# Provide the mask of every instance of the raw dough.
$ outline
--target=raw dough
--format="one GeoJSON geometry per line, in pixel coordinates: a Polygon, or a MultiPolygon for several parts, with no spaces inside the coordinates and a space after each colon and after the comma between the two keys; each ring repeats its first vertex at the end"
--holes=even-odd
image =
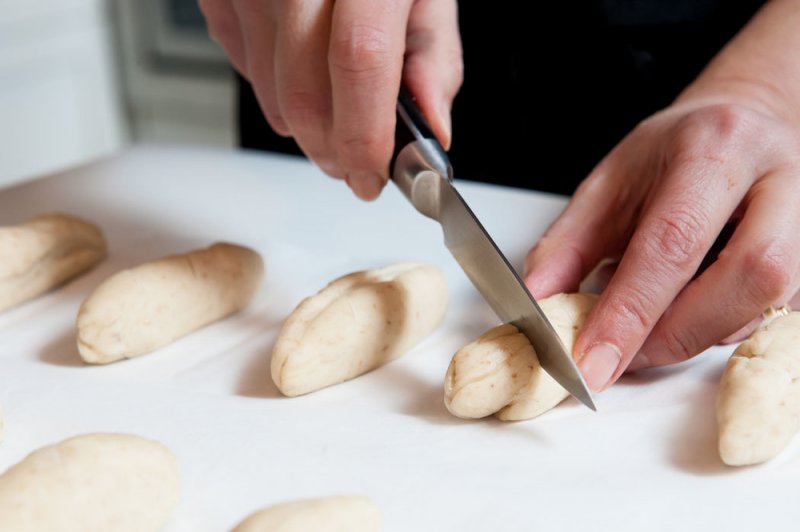
{"type": "Polygon", "coordinates": [[[0,530],[18,532],[145,532],[162,530],[179,500],[180,486],[178,465],[172,453],[161,444],[137,436],[124,434],[89,434],[68,439],[62,442],[39,449],[0,475],[0,530]]]}
{"type": "Polygon", "coordinates": [[[717,417],[719,432],[719,453],[724,463],[734,466],[757,464],[771,459],[786,447],[800,427],[800,312],[792,312],[785,316],[776,318],[755,332],[735,350],[728,362],[722,377],[717,399],[717,417]]]}
{"type": "MultiPolygon", "coordinates": [[[[464,418],[479,418],[494,414],[502,420],[520,420],[533,418],[553,408],[570,395],[540,365],[533,348],[528,339],[513,326],[506,324],[493,328],[457,352],[452,359],[445,378],[445,405],[453,415],[464,418]]],[[[579,332],[597,299],[597,295],[579,293],[575,294],[558,294],[539,301],[540,306],[551,322],[568,352],[572,351],[579,332]]]]}
{"type": "Polygon", "coordinates": [[[77,320],[78,349],[85,362],[103,364],[147,353],[168,344],[193,331],[239,310],[250,302],[262,281],[264,266],[260,255],[251,249],[227,243],[217,243],[208,248],[165,258],[117,273],[98,286],[81,306],[77,320]]]}
{"type": "Polygon", "coordinates": [[[443,319],[447,304],[447,287],[440,270],[432,265],[420,263],[399,263],[382,268],[349,274],[333,281],[318,293],[302,301],[285,322],[272,353],[271,370],[272,379],[282,393],[288,396],[297,396],[348,380],[382,365],[400,356],[432,332],[443,319]]]}
{"type": "Polygon", "coordinates": [[[51,213],[40,215],[21,225],[0,228],[0,312],[38,296],[87,270],[102,260],[106,253],[106,244],[100,229],[92,223],[66,214],[51,213]]]}
{"type": "Polygon", "coordinates": [[[353,496],[336,496],[285,503],[261,510],[250,516],[236,527],[232,532],[378,532],[380,528],[380,511],[368,498],[353,496]]]}

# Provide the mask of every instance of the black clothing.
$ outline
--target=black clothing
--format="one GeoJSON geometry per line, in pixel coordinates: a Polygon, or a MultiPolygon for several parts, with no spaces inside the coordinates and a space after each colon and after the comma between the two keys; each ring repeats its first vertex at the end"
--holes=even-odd
{"type": "MultiPolygon", "coordinates": [[[[467,0],[459,2],[459,20],[464,51],[465,81],[453,107],[453,140],[450,156],[457,178],[479,180],[570,195],[581,180],[638,122],[670,104],[680,91],[689,84],[716,53],[730,40],[765,2],[761,0],[583,0],[571,1],[490,3],[467,0]],[[526,17],[522,11],[536,13],[526,17]]],[[[278,137],[269,128],[246,81],[241,80],[239,117],[241,146],[301,154],[293,140],[278,137]]]]}

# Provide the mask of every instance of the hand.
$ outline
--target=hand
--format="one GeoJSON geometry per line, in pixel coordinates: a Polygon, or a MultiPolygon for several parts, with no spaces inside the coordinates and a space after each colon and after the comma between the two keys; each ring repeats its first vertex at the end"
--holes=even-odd
{"type": "Polygon", "coordinates": [[[605,257],[619,258],[619,264],[575,345],[574,356],[592,390],[599,391],[613,383],[626,370],[675,363],[689,358],[731,335],[745,335],[769,305],[779,306],[791,300],[800,286],[800,131],[762,106],[724,103],[679,103],[643,122],[608,155],[579,187],[568,206],[530,253],[526,262],[526,282],[536,297],[577,289],[581,280],[605,257]],[[698,267],[727,222],[736,223],[735,231],[714,262],[697,276],[698,267]]]}
{"type": "Polygon", "coordinates": [[[462,61],[455,0],[336,0],[200,0],[200,6],[207,20],[211,35],[224,47],[236,69],[251,82],[266,119],[278,134],[294,137],[301,149],[327,174],[345,180],[360,198],[373,199],[378,196],[388,177],[388,167],[393,149],[396,103],[401,77],[415,96],[436,135],[446,147],[450,141],[450,105],[462,81],[462,61]]]}

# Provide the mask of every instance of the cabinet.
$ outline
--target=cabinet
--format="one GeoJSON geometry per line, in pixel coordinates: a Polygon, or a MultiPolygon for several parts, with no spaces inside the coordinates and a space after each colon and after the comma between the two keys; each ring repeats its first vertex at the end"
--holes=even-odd
{"type": "Polygon", "coordinates": [[[233,73],[222,48],[211,41],[196,0],[111,0],[114,8],[114,17],[118,30],[120,69],[126,108],[129,117],[131,134],[135,142],[186,143],[232,148],[236,143],[235,105],[236,89],[233,73]]]}
{"type": "Polygon", "coordinates": [[[0,0],[0,100],[0,187],[87,161],[114,152],[125,143],[125,123],[116,87],[111,18],[105,0],[0,0]]]}

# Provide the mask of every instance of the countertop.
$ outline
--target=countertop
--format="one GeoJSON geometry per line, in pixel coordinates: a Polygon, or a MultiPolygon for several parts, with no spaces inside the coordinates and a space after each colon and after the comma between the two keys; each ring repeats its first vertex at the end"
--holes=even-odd
{"type": "MultiPolygon", "coordinates": [[[[91,272],[46,295],[0,314],[0,405],[6,417],[5,437],[0,446],[0,471],[40,446],[86,432],[129,432],[163,442],[179,457],[183,480],[182,501],[167,531],[226,531],[255,509],[291,499],[343,494],[367,494],[381,509],[385,531],[782,530],[792,530],[800,520],[800,507],[794,499],[800,480],[800,446],[797,442],[769,464],[738,469],[724,467],[717,455],[714,405],[718,382],[731,347],[715,347],[690,362],[629,376],[598,397],[596,414],[571,399],[537,419],[509,424],[492,419],[467,421],[452,417],[443,406],[443,378],[453,352],[498,322],[447,252],[438,225],[418,214],[392,186],[373,204],[357,201],[344,184],[325,177],[306,161],[274,155],[146,145],[65,173],[0,191],[0,225],[17,224],[38,213],[57,210],[82,216],[101,225],[111,246],[108,259],[91,272]],[[299,398],[283,398],[269,377],[270,352],[282,322],[298,302],[341,274],[403,260],[424,260],[442,267],[450,289],[449,312],[438,331],[402,358],[357,379],[299,398]],[[155,258],[208,245],[220,239],[251,246],[264,256],[267,272],[263,286],[248,309],[145,356],[97,368],[81,363],[75,344],[74,319],[80,303],[94,286],[116,271],[155,258]]],[[[463,182],[458,187],[515,266],[565,204],[564,197],[463,182]]]]}

